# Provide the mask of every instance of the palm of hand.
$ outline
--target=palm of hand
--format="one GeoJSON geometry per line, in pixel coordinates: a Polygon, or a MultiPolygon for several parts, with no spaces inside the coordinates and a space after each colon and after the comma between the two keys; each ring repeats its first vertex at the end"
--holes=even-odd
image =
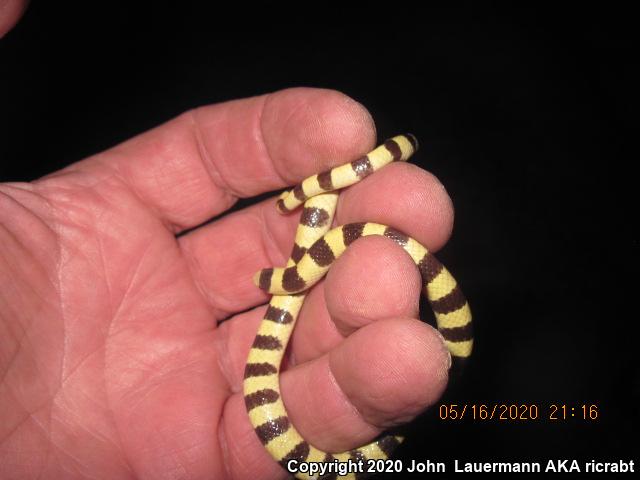
{"type": "MultiPolygon", "coordinates": [[[[34,470],[56,457],[62,469],[89,475],[94,468],[108,469],[110,478],[119,478],[124,473],[154,473],[151,468],[173,471],[188,469],[188,465],[220,454],[219,440],[215,434],[225,400],[232,391],[219,366],[216,350],[215,317],[197,287],[174,236],[129,193],[108,180],[102,185],[68,188],[69,178],[58,178],[43,186],[49,198],[40,208],[56,220],[43,223],[30,212],[17,212],[25,223],[33,223],[30,238],[6,238],[4,257],[15,267],[11,280],[15,290],[22,290],[7,312],[15,318],[6,337],[16,355],[8,366],[4,386],[14,397],[13,409],[21,411],[3,433],[16,428],[32,439],[52,443],[39,457],[32,458],[34,470]],[[74,431],[88,432],[92,440],[75,444],[74,431]],[[30,383],[23,380],[25,368],[32,375],[30,383]]],[[[29,447],[36,449],[42,446],[37,442],[29,447]]]]}

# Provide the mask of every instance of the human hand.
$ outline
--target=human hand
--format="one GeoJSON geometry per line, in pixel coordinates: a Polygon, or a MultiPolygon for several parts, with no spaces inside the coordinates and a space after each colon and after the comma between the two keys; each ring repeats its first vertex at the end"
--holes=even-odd
{"type": "MultiPolygon", "coordinates": [[[[304,177],[358,157],[375,146],[375,127],[365,108],[337,92],[313,89],[291,89],[268,95],[196,109],[127,142],[34,182],[0,184],[0,468],[3,478],[286,478],[286,474],[267,454],[250,425],[242,398],[243,365],[269,298],[251,283],[253,273],[263,267],[286,263],[299,215],[279,216],[273,199],[242,209],[177,237],[181,233],[227,211],[236,200],[296,183],[304,177]]],[[[413,262],[388,238],[359,239],[336,263],[324,281],[310,292],[300,316],[280,383],[290,417],[303,436],[323,450],[338,451],[365,444],[385,428],[407,421],[437,400],[446,384],[449,357],[437,331],[416,320],[421,283],[413,262]]],[[[450,200],[438,180],[414,165],[396,162],[342,193],[337,213],[337,223],[371,221],[393,225],[434,250],[443,245],[450,233],[453,215],[450,200]]]]}

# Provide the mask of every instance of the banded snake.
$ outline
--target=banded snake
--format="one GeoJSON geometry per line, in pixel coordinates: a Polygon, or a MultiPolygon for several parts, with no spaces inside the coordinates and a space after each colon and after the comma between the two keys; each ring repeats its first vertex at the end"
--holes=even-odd
{"type": "MultiPolygon", "coordinates": [[[[443,265],[416,240],[388,226],[372,223],[352,223],[331,229],[338,198],[338,190],[354,184],[393,161],[406,161],[419,147],[413,134],[395,136],[361,158],[307,178],[300,184],[280,196],[276,205],[280,213],[286,214],[304,204],[291,255],[285,268],[266,268],[256,274],[254,281],[261,289],[273,295],[259,328],[248,356],[244,378],[245,402],[249,417],[257,435],[272,457],[285,468],[289,460],[316,462],[374,459],[387,459],[403,439],[399,436],[385,435],[365,446],[341,453],[329,453],[321,451],[307,442],[292,425],[282,400],[279,385],[280,365],[305,297],[305,292],[324,276],[334,261],[358,238],[371,235],[382,235],[391,239],[407,252],[416,265],[422,276],[425,294],[435,314],[438,330],[443,336],[454,361],[463,360],[471,354],[473,343],[470,308],[456,281],[443,265]]],[[[296,477],[302,479],[314,478],[304,473],[297,473],[296,477]]],[[[353,473],[342,478],[355,478],[353,473]]],[[[323,478],[337,478],[334,474],[323,478]]]]}

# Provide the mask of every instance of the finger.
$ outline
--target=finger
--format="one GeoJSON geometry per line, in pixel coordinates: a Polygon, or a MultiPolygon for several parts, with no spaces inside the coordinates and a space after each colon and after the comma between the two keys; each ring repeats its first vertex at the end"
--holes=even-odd
{"type": "MultiPolygon", "coordinates": [[[[281,377],[282,397],[287,406],[290,419],[304,438],[317,447],[329,451],[342,451],[367,443],[383,429],[408,421],[439,398],[446,384],[449,358],[441,338],[431,327],[411,319],[397,319],[378,322],[367,326],[356,332],[331,353],[286,372],[281,377]]],[[[252,458],[252,469],[267,468],[272,461],[265,457],[262,446],[252,430],[242,404],[242,393],[237,393],[226,403],[223,424],[224,433],[231,458],[252,458]]],[[[236,468],[243,468],[241,460],[236,468]]]]}
{"type": "Polygon", "coordinates": [[[188,112],[152,130],[88,160],[73,165],[68,169],[89,171],[94,178],[102,178],[106,174],[121,179],[144,204],[175,231],[193,227],[226,210],[240,197],[248,197],[292,184],[311,174],[367,151],[374,144],[375,130],[371,117],[362,105],[336,91],[306,88],[296,88],[261,96],[203,107],[188,112]]]}
{"type": "MultiPolygon", "coordinates": [[[[269,265],[283,265],[291,250],[295,228],[299,220],[299,213],[283,216],[276,212],[273,200],[269,200],[227,216],[180,238],[179,243],[196,281],[205,297],[222,315],[244,310],[266,301],[268,297],[253,285],[251,279],[256,271],[269,265]]],[[[401,163],[390,165],[343,192],[339,205],[337,222],[341,224],[360,221],[372,221],[388,224],[409,234],[428,247],[436,249],[443,245],[450,234],[453,220],[453,210],[451,201],[441,184],[434,176],[414,165],[401,163]]]]}
{"type": "Polygon", "coordinates": [[[0,39],[8,32],[9,32],[22,16],[28,4],[28,0],[0,0],[0,39]]]}
{"type": "Polygon", "coordinates": [[[413,164],[407,163],[393,163],[374,175],[342,192],[336,214],[337,225],[353,222],[374,222],[392,226],[417,240],[433,251],[440,249],[448,240],[452,232],[454,216],[453,204],[442,183],[432,174],[413,164]]]}
{"type": "Polygon", "coordinates": [[[266,302],[270,297],[252,283],[253,274],[259,269],[268,265],[284,265],[291,249],[298,220],[295,216],[282,216],[275,210],[275,199],[272,198],[226,216],[179,238],[178,243],[191,272],[192,276],[202,295],[213,309],[215,317],[219,319],[225,318],[232,314],[266,302]]]}
{"type": "Polygon", "coordinates": [[[325,282],[312,290],[305,301],[291,343],[291,356],[294,363],[302,363],[328,352],[356,330],[375,321],[391,318],[408,317],[417,318],[421,286],[420,275],[410,257],[390,239],[379,237],[367,237],[357,241],[336,261],[327,275],[325,282]]]}

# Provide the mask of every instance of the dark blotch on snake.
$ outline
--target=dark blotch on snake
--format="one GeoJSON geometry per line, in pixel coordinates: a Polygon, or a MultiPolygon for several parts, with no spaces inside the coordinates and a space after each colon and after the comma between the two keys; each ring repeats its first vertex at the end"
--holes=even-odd
{"type": "Polygon", "coordinates": [[[267,444],[268,442],[286,432],[290,427],[290,422],[287,416],[282,416],[275,419],[270,420],[255,428],[256,433],[263,444],[267,444]]]}
{"type": "Polygon", "coordinates": [[[285,268],[283,275],[282,283],[283,289],[288,292],[292,292],[299,291],[305,288],[306,284],[304,280],[299,276],[296,266],[285,268]]]}
{"type": "Polygon", "coordinates": [[[283,348],[282,344],[278,338],[274,336],[268,335],[256,335],[253,345],[253,348],[264,350],[279,350],[283,348]]]}
{"type": "Polygon", "coordinates": [[[405,246],[408,241],[408,236],[405,234],[391,227],[387,227],[384,232],[384,236],[389,238],[393,240],[401,246],[405,246]]]}
{"type": "Polygon", "coordinates": [[[321,208],[313,207],[307,207],[303,209],[300,221],[301,224],[310,227],[321,227],[327,224],[330,217],[329,213],[325,210],[321,208]]]}
{"type": "MultiPolygon", "coordinates": [[[[353,462],[357,463],[361,461],[363,465],[366,465],[367,458],[361,451],[357,450],[352,450],[348,453],[350,453],[350,458],[353,462]]],[[[371,476],[364,472],[361,473],[355,472],[355,479],[363,479],[371,476]]]]}
{"type": "Polygon", "coordinates": [[[466,299],[458,285],[448,294],[437,300],[430,302],[432,308],[435,313],[446,314],[457,310],[463,307],[466,303],[466,299]]]}
{"type": "Polygon", "coordinates": [[[365,156],[351,162],[352,168],[358,178],[362,179],[373,173],[373,168],[368,157],[365,154],[365,156]]]}
{"type": "Polygon", "coordinates": [[[260,272],[259,281],[259,288],[263,290],[264,291],[268,291],[270,287],[271,283],[271,279],[273,274],[273,268],[265,268],[260,272]]]}
{"type": "Polygon", "coordinates": [[[294,243],[291,254],[291,259],[296,263],[298,263],[304,255],[305,251],[306,253],[306,248],[302,247],[301,248],[298,244],[294,243]]]}
{"type": "Polygon", "coordinates": [[[394,436],[388,435],[381,439],[377,442],[378,446],[387,456],[387,457],[391,457],[393,453],[400,444],[400,443],[394,436]]]}
{"type": "Polygon", "coordinates": [[[361,237],[364,229],[365,223],[352,223],[344,225],[342,228],[344,246],[348,246],[354,241],[361,237]]]}
{"type": "Polygon", "coordinates": [[[279,461],[280,465],[287,469],[287,463],[291,460],[297,460],[298,462],[302,462],[306,460],[310,452],[310,445],[305,441],[303,441],[298,444],[279,461]]]}
{"type": "Polygon", "coordinates": [[[418,267],[421,273],[424,282],[428,284],[441,272],[444,267],[432,254],[426,253],[419,263],[418,262],[418,267]]]}
{"type": "Polygon", "coordinates": [[[264,319],[273,321],[274,322],[282,324],[287,324],[292,322],[293,320],[291,313],[286,310],[275,307],[270,304],[264,316],[264,319]]]}
{"type": "Polygon", "coordinates": [[[333,190],[333,185],[331,175],[331,170],[327,170],[327,171],[321,173],[317,175],[317,180],[319,185],[322,189],[326,191],[330,191],[333,190]]]}
{"type": "Polygon", "coordinates": [[[473,339],[473,330],[471,322],[459,327],[447,328],[438,328],[439,331],[445,339],[454,342],[460,342],[467,341],[473,339]]]}
{"type": "MultiPolygon", "coordinates": [[[[337,473],[329,473],[327,474],[318,478],[318,480],[337,480],[337,473]]],[[[336,457],[335,457],[330,453],[326,453],[326,454],[323,460],[324,463],[330,463],[334,461],[336,457]]]]}
{"type": "Polygon", "coordinates": [[[264,363],[246,363],[244,378],[248,378],[252,377],[269,375],[277,373],[277,368],[273,365],[269,363],[264,362],[264,363]]]}
{"type": "Polygon", "coordinates": [[[394,162],[395,161],[399,161],[400,160],[402,156],[402,152],[400,147],[396,141],[392,139],[388,140],[384,142],[384,147],[390,152],[393,157],[394,162]]]}
{"type": "Polygon", "coordinates": [[[419,146],[419,144],[416,137],[412,134],[410,133],[406,133],[405,136],[411,144],[415,152],[418,150],[419,146]]]}
{"type": "Polygon", "coordinates": [[[307,201],[307,197],[304,192],[301,184],[299,184],[294,187],[293,192],[294,196],[301,202],[307,201]]]}
{"type": "Polygon", "coordinates": [[[248,395],[244,397],[247,411],[249,411],[256,407],[268,404],[274,403],[280,398],[278,393],[274,390],[270,389],[262,389],[248,395]]]}
{"type": "Polygon", "coordinates": [[[315,242],[309,249],[307,253],[308,253],[316,264],[320,266],[327,266],[331,264],[335,259],[334,254],[330,247],[325,240],[322,238],[315,242]]]}
{"type": "Polygon", "coordinates": [[[286,206],[283,199],[278,199],[276,203],[277,209],[282,213],[287,213],[291,211],[286,207],[286,206]]]}

